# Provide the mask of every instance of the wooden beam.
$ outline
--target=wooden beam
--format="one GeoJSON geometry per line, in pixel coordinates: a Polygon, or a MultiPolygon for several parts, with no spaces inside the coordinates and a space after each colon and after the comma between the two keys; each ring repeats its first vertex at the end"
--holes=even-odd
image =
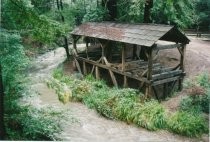
{"type": "Polygon", "coordinates": [[[83,74],[82,73],[79,63],[75,57],[75,60],[74,60],[77,68],[79,72],[79,73],[83,74]]]}
{"type": "MultiPolygon", "coordinates": [[[[184,74],[185,71],[185,58],[186,54],[185,56],[186,52],[186,45],[183,45],[181,49],[182,54],[181,55],[180,64],[180,68],[184,74]]],[[[179,87],[178,87],[180,91],[182,90],[183,86],[183,78],[180,78],[179,83],[179,87]]]]}
{"type": "Polygon", "coordinates": [[[86,64],[83,60],[83,74],[86,75],[87,75],[87,71],[86,64]]]}
{"type": "Polygon", "coordinates": [[[169,45],[157,45],[156,49],[161,50],[167,49],[178,48],[182,46],[182,44],[173,44],[169,45]]]}
{"type": "Polygon", "coordinates": [[[155,87],[156,86],[152,86],[152,88],[154,92],[156,98],[159,102],[159,99],[157,91],[155,87]]]}
{"type": "Polygon", "coordinates": [[[109,69],[109,71],[112,81],[114,85],[114,86],[118,87],[118,85],[117,81],[113,72],[109,69]]]}
{"type": "Polygon", "coordinates": [[[180,79],[181,77],[180,76],[176,76],[176,77],[169,78],[157,81],[154,81],[152,84],[152,86],[154,86],[168,82],[174,81],[180,79]]]}
{"type": "Polygon", "coordinates": [[[125,69],[125,44],[123,44],[122,47],[122,70],[124,73],[125,69]]]}
{"type": "Polygon", "coordinates": [[[100,75],[99,68],[97,65],[95,68],[95,75],[97,80],[100,79],[100,75]]]}
{"type": "Polygon", "coordinates": [[[124,88],[128,87],[127,77],[126,76],[122,76],[124,77],[123,80],[124,78],[123,86],[124,88]]]}
{"type": "Polygon", "coordinates": [[[85,62],[93,65],[94,66],[98,66],[105,69],[109,70],[109,69],[113,72],[117,73],[121,75],[126,75],[128,77],[142,82],[142,81],[147,83],[150,84],[151,82],[147,80],[148,79],[144,77],[138,78],[137,78],[128,73],[119,71],[120,70],[115,69],[111,67],[109,67],[105,65],[98,63],[95,61],[89,60],[85,58],[81,57],[77,57],[78,60],[85,61],[85,62]]]}
{"type": "MultiPolygon", "coordinates": [[[[151,47],[147,49],[148,57],[148,63],[147,76],[147,80],[151,81],[152,79],[152,73],[153,63],[152,54],[153,48],[151,47]]],[[[147,96],[145,97],[151,97],[152,93],[152,88],[150,84],[147,84],[146,91],[145,95],[147,96]]]]}
{"type": "Polygon", "coordinates": [[[88,53],[88,41],[86,41],[86,57],[89,58],[88,53]]]}
{"type": "Polygon", "coordinates": [[[176,70],[172,71],[164,72],[163,73],[152,75],[152,79],[155,80],[167,78],[172,77],[176,75],[180,74],[183,72],[180,70],[176,70]]]}

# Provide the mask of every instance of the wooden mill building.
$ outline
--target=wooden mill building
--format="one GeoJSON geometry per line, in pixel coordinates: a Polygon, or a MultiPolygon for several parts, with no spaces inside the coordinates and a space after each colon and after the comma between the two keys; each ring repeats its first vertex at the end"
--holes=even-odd
{"type": "Polygon", "coordinates": [[[131,87],[136,87],[143,91],[147,97],[153,95],[158,98],[158,86],[167,86],[169,85],[173,87],[177,82],[180,90],[182,87],[182,82],[185,75],[185,68],[184,64],[185,58],[186,46],[189,42],[189,39],[180,31],[175,26],[151,24],[127,24],[107,22],[95,23],[97,22],[88,22],[90,23],[85,23],[76,28],[72,32],[75,62],[79,71],[84,74],[92,73],[97,79],[105,77],[116,86],[131,87]],[[175,48],[180,52],[180,62],[174,67],[167,67],[157,62],[156,59],[160,50],[170,49],[175,48]],[[77,43],[81,37],[83,38],[86,43],[86,52],[80,53],[77,52],[77,43]],[[159,45],[157,41],[168,41],[167,44],[159,45]]]}

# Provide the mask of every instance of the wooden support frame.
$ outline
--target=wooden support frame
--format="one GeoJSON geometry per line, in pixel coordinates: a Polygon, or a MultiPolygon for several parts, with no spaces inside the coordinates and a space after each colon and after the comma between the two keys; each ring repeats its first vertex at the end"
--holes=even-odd
{"type": "MultiPolygon", "coordinates": [[[[148,57],[148,68],[147,71],[148,69],[147,74],[147,80],[152,81],[152,73],[153,61],[152,57],[153,47],[147,49],[147,54],[146,54],[148,57]]],[[[149,83],[148,85],[147,83],[146,90],[145,94],[147,98],[150,97],[151,97],[152,93],[152,87],[149,83]]]]}
{"type": "Polygon", "coordinates": [[[164,45],[156,46],[156,49],[161,50],[169,49],[182,47],[184,45],[177,43],[176,44],[166,45],[164,45]]]}
{"type": "MultiPolygon", "coordinates": [[[[109,41],[101,39],[97,39],[99,42],[102,50],[100,54],[102,58],[98,59],[94,59],[98,61],[90,60],[88,53],[88,41],[86,41],[86,59],[78,56],[77,46],[76,43],[81,36],[73,36],[73,49],[75,50],[74,55],[73,53],[76,65],[79,72],[82,73],[81,70],[80,65],[82,65],[83,73],[85,76],[87,73],[87,64],[91,64],[92,68],[91,73],[95,75],[96,79],[100,79],[100,69],[106,69],[110,75],[113,85],[118,87],[118,83],[115,75],[117,74],[122,75],[123,79],[123,87],[128,87],[128,78],[134,79],[140,82],[139,86],[141,90],[141,88],[145,86],[146,87],[145,94],[145,98],[149,98],[153,93],[159,101],[158,93],[155,87],[157,85],[163,84],[166,89],[166,93],[169,92],[168,86],[168,82],[174,82],[179,81],[179,85],[180,87],[183,81],[184,70],[185,50],[186,45],[181,44],[177,44],[166,46],[157,47],[156,43],[151,47],[146,47],[144,51],[147,59],[141,62],[141,60],[135,61],[126,62],[125,50],[126,44],[121,42],[122,47],[122,51],[121,55],[122,57],[121,64],[116,65],[109,63],[106,57],[106,48],[108,44],[109,46],[109,41]],[[179,51],[181,56],[180,59],[180,64],[173,68],[164,68],[162,71],[162,66],[158,63],[153,63],[157,56],[159,51],[163,49],[170,49],[172,48],[177,48],[179,51]],[[156,52],[156,56],[153,58],[153,51],[156,52]],[[130,71],[136,70],[136,72],[127,72],[130,71]],[[83,62],[77,62],[81,60],[83,62]],[[131,64],[135,66],[131,66],[131,64]],[[176,69],[180,68],[180,70],[176,69]]],[[[137,45],[134,45],[133,48],[137,48],[137,45]]],[[[85,57],[85,53],[83,56],[85,57]]],[[[133,52],[134,55],[134,49],[133,52]]],[[[137,57],[134,58],[137,59],[137,57]]]]}
{"type": "MultiPolygon", "coordinates": [[[[186,45],[183,45],[180,50],[181,57],[180,58],[180,68],[184,74],[185,71],[185,60],[186,54],[185,56],[186,52],[186,45]]],[[[178,86],[180,87],[178,87],[180,91],[182,90],[183,86],[183,77],[179,79],[179,85],[178,86]]]]}

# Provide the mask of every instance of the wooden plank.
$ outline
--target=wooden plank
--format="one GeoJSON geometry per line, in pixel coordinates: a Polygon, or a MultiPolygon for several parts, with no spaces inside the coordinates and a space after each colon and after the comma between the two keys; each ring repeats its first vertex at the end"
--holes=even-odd
{"type": "Polygon", "coordinates": [[[109,71],[112,81],[114,85],[114,86],[118,87],[118,85],[117,81],[113,72],[109,69],[109,71]]]}
{"type": "Polygon", "coordinates": [[[182,46],[182,44],[173,44],[171,45],[160,45],[156,47],[156,49],[161,50],[167,49],[178,48],[182,46]]]}
{"type": "Polygon", "coordinates": [[[183,72],[180,70],[175,70],[173,71],[165,72],[158,74],[152,75],[152,79],[155,80],[167,78],[172,77],[176,75],[180,74],[183,72]]]}
{"type": "Polygon", "coordinates": [[[110,70],[113,72],[117,73],[121,75],[126,75],[128,77],[136,80],[145,82],[149,84],[150,83],[152,82],[150,81],[148,81],[145,77],[137,78],[128,73],[119,71],[120,70],[115,69],[111,67],[105,66],[107,65],[103,65],[99,63],[98,63],[95,61],[89,60],[85,58],[79,57],[77,57],[78,60],[85,61],[85,62],[93,65],[94,67],[96,65],[100,67],[105,69],[110,70]]]}
{"type": "Polygon", "coordinates": [[[177,76],[175,77],[169,78],[157,81],[154,81],[152,84],[152,86],[155,86],[161,84],[165,84],[163,83],[174,81],[179,79],[183,77],[177,76]]]}
{"type": "Polygon", "coordinates": [[[75,60],[74,60],[77,68],[80,73],[82,74],[82,73],[79,63],[75,57],[75,60]]]}

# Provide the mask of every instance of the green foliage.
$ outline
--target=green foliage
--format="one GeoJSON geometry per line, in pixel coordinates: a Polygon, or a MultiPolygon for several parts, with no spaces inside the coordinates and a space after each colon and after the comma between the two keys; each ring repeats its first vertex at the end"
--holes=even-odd
{"type": "Polygon", "coordinates": [[[143,106],[141,105],[137,106],[136,111],[134,109],[134,114],[137,116],[134,119],[134,121],[137,121],[137,124],[142,127],[147,128],[149,130],[156,130],[160,128],[165,128],[166,126],[166,122],[165,111],[162,105],[160,104],[156,101],[148,101],[150,102],[145,102],[143,106]]]}
{"type": "Polygon", "coordinates": [[[24,52],[24,47],[20,44],[21,37],[17,34],[9,33],[2,30],[0,33],[1,40],[0,43],[0,61],[2,65],[3,69],[3,82],[5,90],[5,94],[4,98],[5,102],[4,104],[5,112],[5,121],[7,137],[8,140],[53,140],[56,138],[54,134],[60,131],[60,127],[58,121],[58,117],[55,117],[61,115],[59,111],[53,110],[48,109],[50,108],[42,108],[38,109],[32,106],[28,105],[21,105],[20,101],[22,97],[31,96],[35,92],[30,91],[26,84],[27,83],[27,79],[25,75],[25,70],[29,62],[29,61],[24,52]]]}
{"type": "MultiPolygon", "coordinates": [[[[180,108],[181,110],[190,111],[191,109],[192,108],[193,108],[199,112],[202,111],[208,113],[209,113],[209,106],[210,98],[210,94],[206,95],[208,94],[205,94],[203,95],[189,96],[181,100],[180,104],[180,108]]],[[[209,91],[208,92],[209,94],[209,91]]]]}
{"type": "Polygon", "coordinates": [[[188,88],[192,90],[190,94],[185,98],[181,100],[180,105],[181,110],[190,111],[191,109],[192,108],[198,112],[202,111],[206,113],[209,113],[209,109],[210,95],[210,78],[208,74],[207,73],[203,73],[197,77],[195,81],[190,81],[190,80],[187,82],[191,82],[189,86],[188,84],[188,88]]]}
{"type": "Polygon", "coordinates": [[[3,21],[4,21],[2,25],[5,29],[11,30],[16,30],[20,31],[21,34],[29,34],[35,39],[43,43],[50,43],[54,41],[59,37],[65,35],[65,34],[68,30],[67,26],[49,18],[47,16],[39,14],[39,13],[36,8],[33,7],[29,1],[23,0],[18,1],[12,0],[4,0],[2,4],[2,10],[3,8],[2,17],[3,21]]]}
{"type": "Polygon", "coordinates": [[[10,96],[6,96],[6,99],[11,99],[10,101],[6,101],[6,109],[5,111],[7,112],[5,116],[6,125],[7,139],[12,140],[53,140],[57,139],[56,133],[57,134],[61,131],[60,124],[56,123],[56,122],[60,121],[60,116],[62,116],[62,118],[66,118],[64,116],[65,114],[59,110],[55,108],[46,107],[38,109],[32,106],[28,105],[23,106],[23,105],[18,104],[18,102],[14,97],[10,96]]]}
{"type": "Polygon", "coordinates": [[[208,0],[197,0],[196,5],[195,3],[196,10],[194,15],[193,16],[195,23],[196,26],[198,27],[195,27],[200,29],[198,30],[209,30],[210,28],[210,1],[208,0]]]}
{"type": "MultiPolygon", "coordinates": [[[[121,89],[117,88],[110,88],[106,85],[104,81],[94,79],[94,77],[90,75],[87,75],[84,80],[79,80],[75,78],[66,76],[62,74],[62,70],[58,70],[53,74],[61,83],[65,83],[73,90],[72,100],[81,101],[90,108],[94,109],[101,115],[111,119],[120,120],[124,121],[128,123],[132,123],[149,130],[153,130],[164,129],[168,128],[169,130],[182,135],[191,136],[189,137],[199,136],[204,133],[208,132],[208,128],[206,126],[206,122],[201,115],[201,111],[203,106],[209,106],[205,103],[209,102],[209,98],[187,98],[181,102],[181,110],[173,114],[168,114],[160,103],[154,100],[147,101],[143,100],[143,94],[139,93],[137,90],[128,88],[121,89]],[[63,79],[67,77],[69,79],[63,79]]],[[[207,95],[200,96],[200,95],[196,97],[203,97],[207,95]]]]}
{"type": "Polygon", "coordinates": [[[210,88],[210,75],[206,73],[204,73],[202,74],[197,77],[198,83],[200,86],[206,88],[206,89],[210,88]]]}
{"type": "Polygon", "coordinates": [[[85,14],[83,18],[83,22],[89,22],[87,21],[91,22],[95,22],[104,21],[107,19],[108,12],[106,8],[102,7],[98,7],[94,9],[88,9],[87,13],[85,14]]]}
{"type": "Polygon", "coordinates": [[[183,111],[179,111],[174,114],[172,114],[169,118],[167,122],[169,130],[170,130],[176,133],[183,135],[190,136],[190,137],[197,136],[201,136],[201,134],[206,133],[208,133],[208,126],[205,121],[203,117],[197,114],[195,116],[194,114],[183,111]]]}
{"type": "Polygon", "coordinates": [[[118,15],[117,20],[125,22],[133,22],[131,23],[138,22],[143,22],[144,6],[145,1],[143,0],[131,0],[133,1],[127,0],[119,0],[118,4],[117,2],[117,7],[118,15]]]}
{"type": "Polygon", "coordinates": [[[5,91],[10,92],[14,92],[12,91],[19,92],[19,89],[20,91],[22,87],[21,82],[27,81],[21,78],[24,78],[24,75],[22,74],[27,66],[29,62],[28,58],[25,56],[24,49],[20,42],[21,39],[19,35],[6,32],[7,31],[2,30],[0,33],[1,40],[0,43],[0,61],[2,65],[3,69],[3,82],[5,87],[5,91]]]}
{"type": "Polygon", "coordinates": [[[194,25],[193,17],[195,9],[195,1],[189,0],[168,0],[164,1],[158,0],[154,0],[154,4],[152,10],[152,21],[153,19],[155,23],[169,24],[169,23],[178,25],[179,27],[184,28],[191,26],[193,23],[194,25]]]}

